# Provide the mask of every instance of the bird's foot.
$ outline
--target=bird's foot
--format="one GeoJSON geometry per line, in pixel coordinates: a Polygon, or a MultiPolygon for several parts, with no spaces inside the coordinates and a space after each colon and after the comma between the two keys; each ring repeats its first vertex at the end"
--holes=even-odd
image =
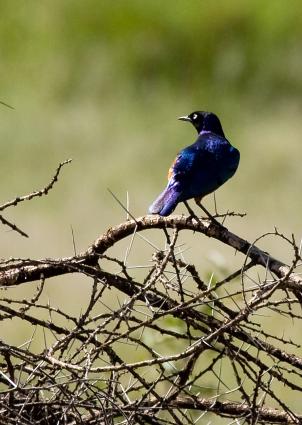
{"type": "Polygon", "coordinates": [[[194,212],[187,202],[188,201],[184,201],[184,203],[189,213],[189,220],[191,221],[196,220],[198,223],[200,220],[200,219],[194,212]]]}
{"type": "Polygon", "coordinates": [[[217,221],[215,217],[203,206],[198,198],[195,198],[195,202],[202,210],[210,219],[214,224],[219,226],[221,227],[225,227],[218,221],[217,221]]]}

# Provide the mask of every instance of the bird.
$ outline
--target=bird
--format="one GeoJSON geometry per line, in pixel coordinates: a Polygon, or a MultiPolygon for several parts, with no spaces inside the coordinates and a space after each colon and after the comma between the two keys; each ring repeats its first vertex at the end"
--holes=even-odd
{"type": "Polygon", "coordinates": [[[168,184],[161,194],[154,201],[149,208],[149,214],[158,214],[161,216],[169,216],[180,202],[184,202],[191,214],[193,213],[187,202],[190,199],[194,199],[197,205],[199,205],[208,216],[216,221],[212,215],[202,206],[201,201],[205,196],[215,191],[229,179],[234,175],[238,167],[240,159],[240,153],[226,138],[220,121],[218,117],[215,113],[203,111],[195,111],[186,116],[182,116],[177,119],[191,123],[197,131],[198,135],[197,140],[191,145],[186,147],[179,152],[171,166],[168,173],[168,184]]]}

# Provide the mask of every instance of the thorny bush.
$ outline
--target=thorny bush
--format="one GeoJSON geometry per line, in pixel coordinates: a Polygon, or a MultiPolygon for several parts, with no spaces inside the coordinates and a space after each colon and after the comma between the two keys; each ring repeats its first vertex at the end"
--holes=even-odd
{"type": "MultiPolygon", "coordinates": [[[[300,342],[287,338],[278,327],[270,326],[281,318],[298,327],[301,318],[302,280],[296,270],[301,263],[300,252],[293,237],[288,238],[277,231],[272,234],[293,248],[293,263],[288,266],[231,232],[225,227],[209,220],[183,216],[146,216],[128,220],[104,233],[84,252],[70,257],[44,260],[18,259],[3,260],[0,267],[1,296],[0,315],[3,327],[11,321],[17,326],[29,325],[32,329],[32,337],[14,344],[1,340],[0,345],[0,423],[7,424],[172,424],[263,423],[302,424],[302,406],[295,404],[302,390],[302,360],[300,342]],[[206,244],[209,237],[216,239],[219,246],[225,245],[242,257],[241,266],[236,270],[213,270],[213,276],[207,276],[203,261],[190,262],[183,243],[192,233],[197,243],[206,244]],[[43,296],[46,284],[51,284],[52,278],[74,273],[82,275],[88,297],[75,316],[68,311],[68,299],[64,310],[52,305],[43,296]],[[136,266],[129,265],[128,257],[136,247],[136,240],[147,247],[148,261],[136,266]],[[16,286],[32,285],[34,292],[30,299],[16,298],[16,286]]],[[[44,189],[16,199],[0,206],[1,211],[23,201],[47,194],[57,180],[60,170],[67,161],[59,165],[51,182],[44,189]]],[[[2,216],[1,222],[26,237],[25,232],[2,216]]]]}

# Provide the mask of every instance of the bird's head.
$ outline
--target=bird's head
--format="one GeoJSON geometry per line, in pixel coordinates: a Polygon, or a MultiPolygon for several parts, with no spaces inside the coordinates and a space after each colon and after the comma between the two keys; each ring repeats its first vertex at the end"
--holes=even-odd
{"type": "Polygon", "coordinates": [[[190,122],[196,129],[198,133],[205,131],[209,131],[224,137],[224,133],[219,119],[214,113],[202,111],[196,111],[186,116],[182,116],[178,118],[179,120],[186,121],[190,122]]]}

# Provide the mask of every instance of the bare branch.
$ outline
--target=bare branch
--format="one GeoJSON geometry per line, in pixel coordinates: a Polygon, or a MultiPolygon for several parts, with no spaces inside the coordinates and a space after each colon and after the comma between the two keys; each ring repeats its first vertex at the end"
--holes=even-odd
{"type": "Polygon", "coordinates": [[[66,164],[70,163],[73,160],[69,159],[68,159],[60,163],[56,170],[54,175],[49,183],[43,188],[37,191],[34,191],[28,194],[23,196],[19,196],[12,200],[0,205],[0,211],[2,211],[12,206],[15,206],[24,201],[30,200],[36,197],[40,197],[44,195],[47,195],[49,191],[53,188],[54,184],[58,181],[58,177],[62,167],[66,164]]]}
{"type": "MultiPolygon", "coordinates": [[[[301,264],[300,252],[293,236],[287,237],[275,229],[273,237],[290,245],[293,253],[292,265],[287,265],[256,246],[260,237],[252,244],[218,224],[197,218],[181,216],[162,217],[146,216],[131,220],[109,229],[80,254],[64,258],[35,260],[27,259],[7,259],[0,264],[0,286],[6,290],[0,301],[0,320],[8,326],[12,322],[32,329],[31,336],[17,342],[0,341],[0,414],[6,424],[24,423],[101,424],[119,424],[183,425],[208,422],[217,417],[248,424],[302,424],[302,411],[290,401],[290,396],[302,392],[302,362],[300,341],[280,333],[278,327],[262,326],[261,315],[296,324],[302,319],[300,297],[302,281],[297,269],[301,264]],[[214,238],[223,245],[242,254],[242,267],[235,269],[211,270],[211,279],[203,261],[188,261],[185,257],[191,255],[183,247],[183,240],[189,232],[195,232],[195,243],[206,243],[207,238],[214,238]],[[73,273],[82,275],[87,296],[75,314],[68,313],[68,302],[63,310],[52,304],[45,295],[45,287],[51,283],[48,278],[73,273]],[[133,266],[130,261],[137,237],[146,246],[144,263],[133,266]],[[15,286],[31,282],[37,287],[27,299],[18,296],[15,286]],[[150,239],[150,230],[164,241],[159,245],[150,239]],[[119,242],[124,247],[126,237],[130,242],[126,248],[120,249],[119,242]],[[111,248],[116,248],[112,257],[111,248]]],[[[32,197],[47,193],[57,179],[62,163],[52,181],[43,191],[33,192],[32,197]]]]}

